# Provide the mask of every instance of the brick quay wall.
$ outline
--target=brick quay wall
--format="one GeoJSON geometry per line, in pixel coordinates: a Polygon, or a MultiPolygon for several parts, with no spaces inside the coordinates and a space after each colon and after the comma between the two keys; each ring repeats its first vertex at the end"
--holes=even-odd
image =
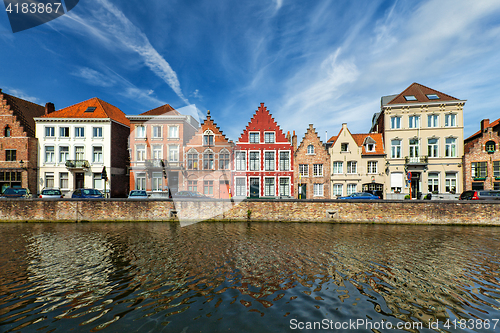
{"type": "Polygon", "coordinates": [[[374,223],[403,224],[451,224],[474,225],[500,225],[500,202],[474,201],[396,201],[387,200],[369,202],[330,200],[245,200],[241,202],[233,202],[229,200],[198,201],[176,200],[128,200],[124,199],[88,200],[83,201],[70,199],[54,200],[33,199],[25,200],[2,200],[0,202],[0,222],[98,222],[143,221],[199,221],[203,220],[224,221],[262,221],[295,222],[374,223]]]}

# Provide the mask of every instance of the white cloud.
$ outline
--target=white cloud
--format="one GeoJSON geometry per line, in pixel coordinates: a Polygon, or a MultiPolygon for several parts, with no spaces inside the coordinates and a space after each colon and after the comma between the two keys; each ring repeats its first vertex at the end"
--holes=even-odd
{"type": "Polygon", "coordinates": [[[42,104],[42,103],[39,98],[35,97],[32,96],[27,94],[23,91],[22,90],[13,88],[6,87],[2,89],[4,92],[8,94],[19,98],[25,100],[38,104],[42,104]]]}
{"type": "Polygon", "coordinates": [[[88,84],[96,86],[105,87],[109,87],[113,86],[116,82],[114,79],[97,71],[87,67],[80,67],[74,72],[70,74],[84,79],[88,84]]]}

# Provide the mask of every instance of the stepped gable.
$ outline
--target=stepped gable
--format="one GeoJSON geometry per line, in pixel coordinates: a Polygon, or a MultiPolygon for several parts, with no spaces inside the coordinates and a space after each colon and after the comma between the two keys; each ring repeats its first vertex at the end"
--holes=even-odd
{"type": "Polygon", "coordinates": [[[90,119],[95,118],[109,118],[125,126],[130,126],[130,122],[122,111],[116,107],[95,97],[90,99],[68,107],[53,112],[43,116],[40,118],[86,118],[90,119]],[[96,108],[91,112],[85,112],[90,108],[96,108]]]}
{"type": "Polygon", "coordinates": [[[33,118],[41,116],[45,114],[45,107],[22,99],[13,96],[2,92],[0,88],[0,103],[6,102],[4,103],[9,107],[13,114],[20,123],[27,135],[31,137],[35,137],[35,122],[33,118]]]}
{"type": "Polygon", "coordinates": [[[413,83],[405,90],[390,101],[385,105],[404,104],[426,103],[431,102],[454,101],[458,101],[458,99],[451,96],[438,91],[417,83],[413,83]],[[439,97],[436,99],[429,99],[426,95],[436,95],[439,97]],[[405,96],[414,96],[416,100],[409,100],[405,99],[405,96]]]}
{"type": "Polygon", "coordinates": [[[324,143],[321,141],[320,137],[313,126],[313,124],[309,124],[309,126],[300,144],[297,149],[297,151],[303,147],[304,146],[304,142],[306,138],[307,134],[315,134],[319,142],[325,147],[324,143]]]}
{"type": "MultiPolygon", "coordinates": [[[[470,150],[478,140],[477,139],[481,137],[482,131],[480,130],[475,133],[464,140],[464,153],[468,153],[470,150]]],[[[500,125],[500,118],[488,124],[486,128],[493,128],[496,126],[500,125]]]]}
{"type": "Polygon", "coordinates": [[[281,143],[288,142],[287,138],[283,131],[272,116],[268,110],[264,105],[264,103],[260,103],[260,106],[254,114],[237,142],[249,142],[249,137],[248,132],[253,130],[268,131],[275,131],[275,143],[281,143]]]}
{"type": "Polygon", "coordinates": [[[209,111],[205,120],[204,120],[199,129],[186,145],[188,146],[197,145],[202,145],[202,137],[203,133],[207,130],[211,130],[214,134],[214,144],[216,145],[222,143],[233,143],[226,136],[217,124],[213,120],[210,115],[209,111]]]}
{"type": "Polygon", "coordinates": [[[181,113],[176,110],[168,104],[166,104],[151,110],[145,112],[140,114],[142,116],[151,116],[170,115],[181,115],[181,113]]]}

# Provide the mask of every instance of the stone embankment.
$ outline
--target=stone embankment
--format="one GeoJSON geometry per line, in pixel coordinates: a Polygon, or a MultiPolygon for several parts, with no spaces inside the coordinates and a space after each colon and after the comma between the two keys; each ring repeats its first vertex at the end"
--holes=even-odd
{"type": "Polygon", "coordinates": [[[481,201],[399,201],[393,200],[373,201],[307,200],[246,200],[239,202],[228,200],[195,201],[179,200],[128,200],[124,199],[88,200],[83,201],[70,199],[54,200],[33,199],[29,200],[1,200],[0,201],[0,222],[104,222],[137,221],[199,221],[204,220],[229,221],[266,221],[289,222],[377,223],[400,224],[452,224],[475,225],[500,225],[500,201],[493,202],[481,201]]]}

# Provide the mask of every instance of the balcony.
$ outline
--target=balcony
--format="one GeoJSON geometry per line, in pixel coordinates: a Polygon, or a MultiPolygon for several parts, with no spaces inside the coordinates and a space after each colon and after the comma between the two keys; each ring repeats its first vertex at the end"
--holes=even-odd
{"type": "Polygon", "coordinates": [[[427,165],[428,163],[428,156],[424,156],[412,157],[406,156],[405,159],[405,165],[427,165]]]}
{"type": "Polygon", "coordinates": [[[164,169],[164,168],[173,170],[178,169],[183,169],[183,162],[174,162],[162,159],[152,159],[150,160],[145,160],[144,164],[147,170],[148,169],[164,169]]]}
{"type": "Polygon", "coordinates": [[[85,160],[67,160],[65,163],[66,168],[71,169],[89,169],[90,167],[90,165],[89,161],[85,160]]]}

